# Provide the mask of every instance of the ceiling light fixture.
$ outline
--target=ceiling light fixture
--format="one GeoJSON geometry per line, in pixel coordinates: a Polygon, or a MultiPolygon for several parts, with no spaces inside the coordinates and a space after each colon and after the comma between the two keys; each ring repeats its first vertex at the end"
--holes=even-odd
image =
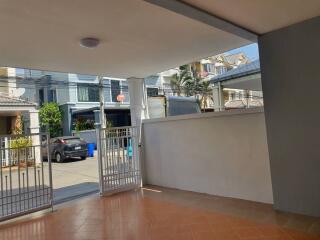
{"type": "Polygon", "coordinates": [[[88,48],[95,48],[99,45],[100,41],[99,39],[90,37],[85,37],[87,38],[82,38],[80,41],[80,46],[88,48]]]}

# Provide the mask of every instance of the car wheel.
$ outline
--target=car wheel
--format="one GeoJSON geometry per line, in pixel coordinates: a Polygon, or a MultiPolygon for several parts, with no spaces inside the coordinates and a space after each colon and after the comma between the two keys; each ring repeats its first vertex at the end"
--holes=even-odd
{"type": "Polygon", "coordinates": [[[86,158],[86,156],[81,156],[81,160],[85,160],[86,158]]]}
{"type": "Polygon", "coordinates": [[[57,152],[55,155],[55,158],[58,163],[62,163],[64,159],[63,158],[61,154],[62,153],[57,152]]]}

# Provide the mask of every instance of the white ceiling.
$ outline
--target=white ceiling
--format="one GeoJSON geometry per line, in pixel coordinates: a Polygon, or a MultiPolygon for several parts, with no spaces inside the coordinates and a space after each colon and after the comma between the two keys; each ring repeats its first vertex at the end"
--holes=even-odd
{"type": "MultiPolygon", "coordinates": [[[[26,1],[14,0],[0,0],[0,66],[7,66],[108,76],[121,78],[134,77],[144,77],[186,63],[242,46],[251,42],[240,37],[185,16],[141,0],[30,0],[26,1]],[[79,40],[83,37],[97,37],[101,39],[101,45],[95,49],[87,49],[79,46],[79,40]]],[[[185,0],[189,3],[258,33],[263,33],[318,15],[320,0],[190,0],[185,0]]]]}
{"type": "Polygon", "coordinates": [[[1,31],[0,44],[0,66],[8,66],[77,73],[100,75],[123,78],[132,77],[144,77],[198,59],[215,54],[250,43],[249,41],[175,13],[144,1],[138,0],[32,0],[25,1],[14,0],[0,0],[0,27],[1,31]],[[83,37],[97,37],[101,39],[101,45],[95,49],[87,49],[79,46],[79,40],[83,37]]]}
{"type": "Polygon", "coordinates": [[[222,18],[254,32],[260,34],[266,33],[284,27],[315,17],[320,15],[320,0],[182,0],[184,2],[208,12],[218,17],[222,18]]]}

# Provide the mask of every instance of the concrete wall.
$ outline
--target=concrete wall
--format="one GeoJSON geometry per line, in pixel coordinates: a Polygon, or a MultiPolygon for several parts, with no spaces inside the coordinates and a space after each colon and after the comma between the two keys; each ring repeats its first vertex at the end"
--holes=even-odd
{"type": "Polygon", "coordinates": [[[143,168],[145,183],[211,194],[269,203],[273,203],[268,153],[264,118],[264,114],[261,109],[250,109],[228,112],[210,113],[170,117],[163,119],[144,120],[143,127],[143,168]]]}
{"type": "Polygon", "coordinates": [[[320,149],[319,145],[320,127],[319,95],[320,79],[320,16],[308,21],[269,33],[260,37],[259,41],[262,75],[262,84],[264,95],[266,121],[274,198],[275,209],[317,216],[320,216],[320,149]]]}

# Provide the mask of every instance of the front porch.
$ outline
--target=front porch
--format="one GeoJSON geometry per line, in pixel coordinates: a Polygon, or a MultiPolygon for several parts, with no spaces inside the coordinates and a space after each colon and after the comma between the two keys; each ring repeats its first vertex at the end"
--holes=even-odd
{"type": "Polygon", "coordinates": [[[312,239],[320,239],[314,235],[320,233],[320,219],[293,214],[276,212],[269,204],[258,203],[242,200],[152,186],[147,186],[139,190],[123,193],[103,198],[97,196],[89,197],[70,203],[63,204],[56,207],[58,211],[48,214],[42,214],[38,213],[0,226],[0,238],[14,240],[56,239],[63,240],[82,239],[80,240],[105,239],[181,239],[185,240],[192,239],[214,239],[218,240],[239,239],[281,239],[285,240],[312,239]]]}

